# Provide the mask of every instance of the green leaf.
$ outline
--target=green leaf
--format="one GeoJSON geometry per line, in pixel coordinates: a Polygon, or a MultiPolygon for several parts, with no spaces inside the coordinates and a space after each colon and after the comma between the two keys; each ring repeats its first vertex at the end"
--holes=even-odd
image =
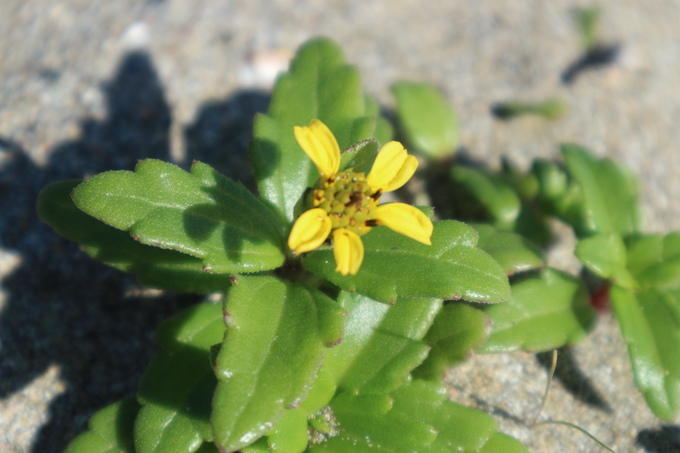
{"type": "Polygon", "coordinates": [[[183,311],[165,321],[158,329],[155,339],[161,348],[152,360],[142,380],[138,394],[138,399],[142,406],[135,422],[135,447],[137,453],[167,453],[196,452],[203,442],[213,440],[209,422],[212,396],[217,382],[210,362],[210,347],[221,341],[225,331],[221,304],[203,303],[183,311]]]}
{"type": "Polygon", "coordinates": [[[357,142],[341,153],[341,157],[340,170],[352,168],[357,172],[361,172],[368,174],[378,153],[380,145],[376,139],[368,139],[357,142]]]}
{"type": "Polygon", "coordinates": [[[501,433],[497,433],[492,435],[487,442],[479,452],[480,453],[528,453],[528,449],[523,444],[513,437],[501,433]]]}
{"type": "Polygon", "coordinates": [[[293,126],[307,126],[312,119],[319,119],[331,129],[342,150],[358,141],[372,137],[375,125],[374,118],[367,116],[365,102],[358,70],[347,64],[340,48],[327,38],[313,39],[301,47],[291,64],[289,72],[280,77],[276,84],[267,115],[257,115],[254,125],[254,140],[251,150],[251,160],[261,196],[282,218],[289,222],[293,221],[295,205],[308,187],[314,185],[318,177],[317,170],[294,139],[293,126]]]}
{"type": "Polygon", "coordinates": [[[272,430],[267,433],[267,441],[268,451],[284,453],[304,452],[308,444],[308,414],[303,410],[298,409],[286,410],[280,420],[272,430]]]}
{"type": "Polygon", "coordinates": [[[380,393],[384,394],[398,387],[408,380],[407,376],[410,371],[424,360],[429,348],[419,340],[424,336],[441,306],[442,300],[424,299],[402,299],[392,306],[377,302],[354,293],[341,292],[338,302],[347,313],[344,319],[345,329],[342,343],[328,350],[316,379],[308,396],[298,408],[285,411],[282,421],[267,433],[269,449],[286,453],[303,452],[299,447],[308,436],[307,421],[321,410],[327,413],[327,406],[338,390],[364,394],[380,393]],[[287,419],[288,426],[283,426],[287,419]]]}
{"type": "Polygon", "coordinates": [[[569,183],[567,174],[564,169],[553,162],[541,159],[537,159],[533,161],[531,173],[534,175],[538,184],[541,201],[543,208],[547,210],[550,214],[556,214],[560,211],[564,211],[565,207],[560,203],[563,203],[569,189],[569,183]]]}
{"type": "Polygon", "coordinates": [[[662,262],[664,235],[660,233],[655,234],[633,235],[625,238],[625,245],[627,256],[627,269],[638,279],[640,274],[653,267],[657,266],[662,262]]]}
{"type": "Polygon", "coordinates": [[[567,113],[568,107],[565,101],[559,98],[550,98],[539,101],[534,101],[512,100],[495,104],[492,109],[493,114],[500,119],[505,120],[509,120],[524,115],[534,115],[542,117],[549,120],[556,120],[561,118],[567,113]]]}
{"type": "Polygon", "coordinates": [[[619,322],[623,336],[627,343],[636,385],[645,398],[649,406],[657,416],[665,420],[673,420],[680,409],[680,333],[680,302],[670,293],[658,290],[643,291],[636,294],[618,286],[613,286],[610,291],[611,303],[619,322]]]}
{"type": "Polygon", "coordinates": [[[188,173],[173,165],[156,160],[149,159],[139,162],[134,171],[115,171],[103,173],[84,182],[73,191],[75,205],[88,214],[116,228],[127,231],[141,243],[178,251],[202,259],[205,271],[220,273],[252,272],[275,268],[283,264],[283,228],[272,214],[245,187],[222,176],[205,164],[196,162],[188,173]]]}
{"type": "Polygon", "coordinates": [[[535,352],[544,351],[575,343],[583,339],[595,320],[595,311],[589,304],[589,295],[578,279],[553,269],[545,268],[537,278],[529,278],[512,286],[512,296],[508,302],[484,308],[493,322],[493,330],[490,337],[479,351],[486,353],[508,352],[519,349],[535,352]]]}
{"type": "Polygon", "coordinates": [[[366,102],[366,114],[375,118],[376,124],[374,137],[382,144],[385,144],[394,139],[394,129],[391,122],[384,116],[380,113],[380,106],[375,98],[367,95],[365,98],[366,102]]]}
{"type": "Polygon", "coordinates": [[[507,275],[509,275],[534,269],[545,266],[545,261],[543,255],[539,248],[518,234],[499,231],[489,225],[477,224],[470,225],[479,233],[479,241],[477,246],[486,252],[501,265],[507,275]]]}
{"type": "Polygon", "coordinates": [[[381,302],[394,302],[400,297],[459,299],[482,302],[501,302],[509,298],[509,285],[503,269],[487,254],[475,246],[477,242],[477,233],[465,224],[454,221],[435,221],[431,246],[425,245],[385,228],[375,228],[363,238],[365,251],[363,264],[357,276],[343,276],[335,271],[335,263],[332,250],[318,250],[307,255],[303,261],[304,266],[312,272],[329,280],[346,291],[354,291],[381,302]]]}
{"type": "Polygon", "coordinates": [[[400,125],[409,145],[413,150],[431,158],[440,158],[454,155],[458,144],[459,134],[457,116],[440,91],[428,84],[407,82],[400,82],[392,85],[392,91],[396,99],[396,111],[400,125]]]}
{"type": "Polygon", "coordinates": [[[623,166],[609,159],[598,159],[587,149],[571,144],[563,144],[561,148],[567,169],[574,182],[579,188],[582,198],[577,207],[580,212],[580,217],[574,227],[578,236],[590,235],[596,233],[616,233],[625,235],[639,231],[642,221],[638,197],[638,182],[632,174],[623,166]]]}
{"type": "Polygon", "coordinates": [[[540,180],[536,175],[522,171],[505,158],[499,173],[473,168],[458,166],[449,171],[450,176],[455,182],[453,190],[457,197],[454,214],[457,218],[489,223],[499,231],[516,233],[526,238],[533,243],[547,246],[552,240],[553,234],[546,220],[546,215],[551,212],[535,201],[541,190],[540,180]]]}
{"type": "Polygon", "coordinates": [[[269,453],[270,451],[266,438],[262,438],[254,443],[240,450],[243,453],[269,453]]]}
{"type": "MultiPolygon", "coordinates": [[[[301,452],[305,450],[310,436],[308,422],[332,400],[336,390],[336,382],[326,369],[323,364],[327,363],[328,354],[326,354],[315,380],[305,400],[297,407],[286,410],[280,422],[266,433],[265,443],[270,451],[285,453],[301,452]]],[[[328,352],[335,351],[337,345],[328,352]]]]}
{"type": "Polygon", "coordinates": [[[203,271],[202,260],[185,254],[142,244],[133,240],[126,232],[113,228],[86,214],[75,206],[70,196],[71,191],[82,181],[72,180],[58,182],[46,187],[39,195],[37,207],[40,218],[62,236],[79,244],[82,250],[95,259],[118,269],[135,274],[143,285],[161,289],[201,293],[226,290],[230,285],[229,277],[221,274],[213,274],[203,271]]]}
{"type": "Polygon", "coordinates": [[[114,403],[96,412],[89,421],[88,430],[77,437],[69,444],[64,453],[135,453],[133,435],[133,425],[139,406],[134,398],[127,398],[121,401],[114,403]]]}
{"type": "Polygon", "coordinates": [[[417,419],[408,414],[392,410],[393,402],[389,395],[353,395],[348,392],[337,396],[332,402],[330,407],[339,426],[339,432],[337,436],[330,439],[326,442],[308,450],[312,452],[321,451],[341,452],[358,451],[371,451],[374,447],[379,451],[401,452],[408,451],[424,451],[436,438],[437,434],[432,426],[417,419]]]}
{"type": "Polygon", "coordinates": [[[392,394],[395,410],[431,425],[438,434],[433,446],[442,447],[431,451],[478,451],[497,431],[496,421],[489,415],[481,411],[473,409],[448,401],[448,394],[442,383],[414,380],[410,385],[402,387],[392,394]]]}
{"type": "Polygon", "coordinates": [[[426,358],[429,347],[421,341],[441,306],[441,300],[431,299],[399,299],[395,305],[389,306],[354,293],[342,292],[338,301],[348,314],[345,319],[345,335],[341,344],[329,351],[324,363],[324,370],[336,384],[337,389],[353,392],[372,393],[387,393],[402,384],[407,374],[426,358]]]}
{"type": "Polygon", "coordinates": [[[212,423],[215,442],[222,451],[234,451],[252,443],[282,419],[284,409],[297,407],[311,388],[327,347],[338,343],[342,334],[342,309],[323,293],[300,284],[287,284],[275,277],[247,277],[241,276],[230,291],[225,305],[225,316],[228,320],[226,333],[215,367],[218,383],[213,402],[212,423]]]}
{"type": "Polygon", "coordinates": [[[463,361],[485,342],[491,331],[491,319],[482,311],[460,303],[453,303],[445,306],[437,315],[424,340],[432,348],[425,362],[413,372],[416,377],[433,380],[441,380],[447,369],[463,361]]]}
{"type": "Polygon", "coordinates": [[[605,279],[609,279],[623,287],[631,289],[637,286],[636,281],[626,268],[626,248],[624,242],[618,234],[600,234],[578,241],[575,252],[578,259],[590,270],[597,275],[605,279]]]}
{"type": "MultiPolygon", "coordinates": [[[[337,434],[321,444],[312,446],[308,452],[369,452],[374,451],[400,453],[406,451],[415,451],[425,453],[442,453],[458,451],[478,452],[490,442],[495,442],[498,434],[495,420],[490,415],[447,401],[447,391],[441,384],[417,380],[401,387],[390,395],[355,395],[350,392],[341,393],[331,402],[334,418],[337,423],[337,434]]],[[[512,446],[511,452],[525,452],[517,442],[505,441],[502,445],[512,446]]]]}
{"type": "Polygon", "coordinates": [[[316,379],[307,397],[298,408],[285,411],[282,421],[289,417],[289,426],[284,430],[280,423],[267,433],[269,448],[286,453],[301,451],[297,448],[302,436],[307,436],[307,419],[329,404],[336,393],[345,391],[355,394],[386,394],[408,381],[408,373],[425,359],[429,348],[422,340],[442,305],[442,301],[434,299],[401,299],[393,306],[377,302],[355,293],[341,292],[337,301],[346,312],[344,336],[341,343],[327,351],[316,379]]]}
{"type": "Polygon", "coordinates": [[[680,232],[675,232],[664,236],[659,234],[635,236],[627,238],[628,254],[628,267],[642,288],[655,287],[671,288],[680,285],[680,232]]]}
{"type": "Polygon", "coordinates": [[[513,188],[500,178],[476,169],[468,167],[457,166],[452,169],[451,174],[454,180],[463,185],[477,200],[486,210],[491,219],[492,225],[499,230],[512,231],[514,228],[522,208],[521,201],[513,188]]]}
{"type": "Polygon", "coordinates": [[[602,11],[601,7],[595,6],[591,6],[585,7],[576,8],[573,12],[574,19],[579,27],[579,32],[583,45],[584,52],[592,52],[598,45],[598,39],[600,20],[602,15],[602,11]]]}

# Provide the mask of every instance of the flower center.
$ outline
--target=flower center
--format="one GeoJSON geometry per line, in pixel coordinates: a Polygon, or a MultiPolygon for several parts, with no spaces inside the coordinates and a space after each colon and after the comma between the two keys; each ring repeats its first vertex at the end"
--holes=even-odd
{"type": "Polygon", "coordinates": [[[373,218],[373,212],[379,201],[379,194],[373,194],[365,178],[365,174],[348,169],[327,179],[321,178],[313,188],[311,195],[311,203],[313,207],[320,207],[328,213],[332,223],[332,229],[346,228],[360,235],[367,233],[372,227],[378,225],[373,218]]]}

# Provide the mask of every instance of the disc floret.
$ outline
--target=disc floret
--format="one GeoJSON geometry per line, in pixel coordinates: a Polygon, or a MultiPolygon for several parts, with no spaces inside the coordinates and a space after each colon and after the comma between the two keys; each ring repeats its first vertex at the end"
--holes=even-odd
{"type": "Polygon", "coordinates": [[[364,173],[360,172],[354,172],[351,168],[336,175],[331,179],[320,179],[315,186],[312,194],[311,205],[322,209],[330,216],[332,229],[346,228],[361,236],[370,231],[372,226],[377,226],[378,222],[374,217],[374,213],[379,201],[379,194],[374,193],[369,186],[364,173]]]}

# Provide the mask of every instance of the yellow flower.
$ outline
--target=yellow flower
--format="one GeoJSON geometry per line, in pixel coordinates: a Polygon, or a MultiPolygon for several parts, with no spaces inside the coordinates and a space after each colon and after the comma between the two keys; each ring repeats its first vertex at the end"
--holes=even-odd
{"type": "Polygon", "coordinates": [[[380,195],[400,188],[413,176],[418,164],[417,159],[409,154],[400,142],[392,141],[382,147],[368,176],[350,169],[340,172],[340,148],[333,134],[325,124],[316,119],[311,121],[308,127],[294,127],[294,133],[298,143],[317,168],[320,178],[312,190],[309,202],[312,207],[297,218],[291,230],[288,240],[288,246],[296,255],[311,251],[321,246],[331,235],[336,263],[336,271],[344,275],[357,273],[363,261],[364,249],[360,236],[370,231],[372,227],[384,225],[397,232],[430,246],[433,226],[428,217],[417,208],[403,203],[391,203],[379,205],[380,195]]]}

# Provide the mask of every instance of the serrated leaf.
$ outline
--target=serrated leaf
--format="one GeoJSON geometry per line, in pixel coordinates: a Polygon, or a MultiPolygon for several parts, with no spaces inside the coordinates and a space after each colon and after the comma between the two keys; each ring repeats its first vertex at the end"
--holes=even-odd
{"type": "Polygon", "coordinates": [[[628,254],[628,267],[641,287],[645,288],[654,287],[672,288],[680,285],[680,233],[674,232],[665,236],[658,234],[638,236],[627,238],[628,254]]]}
{"type": "Polygon", "coordinates": [[[280,77],[276,84],[267,115],[257,115],[254,125],[254,139],[251,151],[251,158],[261,197],[284,219],[290,222],[294,219],[294,208],[306,189],[314,184],[318,178],[315,167],[296,142],[293,133],[293,126],[307,126],[312,119],[319,119],[327,125],[336,137],[341,149],[346,148],[358,141],[372,137],[375,125],[374,119],[366,114],[365,103],[358,70],[347,64],[340,48],[329,39],[322,38],[309,41],[300,48],[287,73],[280,77]]]}
{"type": "Polygon", "coordinates": [[[545,266],[545,261],[543,255],[538,247],[518,234],[499,231],[489,225],[477,224],[470,225],[479,233],[479,241],[477,246],[486,252],[501,265],[507,275],[510,275],[545,266]]]}
{"type": "Polygon", "coordinates": [[[469,306],[458,303],[445,305],[438,313],[424,340],[432,348],[425,362],[414,371],[414,376],[425,379],[436,380],[441,380],[447,368],[465,360],[470,354],[485,342],[491,331],[491,319],[482,311],[469,306]]]}
{"type": "Polygon", "coordinates": [[[231,284],[227,275],[213,274],[203,271],[202,260],[185,254],[142,244],[133,240],[126,232],[113,228],[86,214],[75,206],[70,196],[71,191],[82,181],[72,180],[58,182],[46,187],[39,196],[37,206],[39,216],[60,235],[79,244],[82,250],[95,259],[118,269],[135,274],[142,285],[161,289],[201,293],[226,290],[231,284]]]}
{"type": "Polygon", "coordinates": [[[283,415],[284,409],[297,407],[310,390],[327,346],[335,344],[341,339],[343,310],[323,293],[300,284],[287,284],[274,277],[242,277],[230,291],[225,306],[225,315],[229,321],[223,344],[218,355],[215,370],[219,382],[213,400],[212,424],[215,442],[222,451],[234,451],[255,441],[278,422],[283,415]]]}
{"type": "Polygon", "coordinates": [[[364,394],[379,393],[384,394],[402,385],[410,371],[424,360],[429,348],[419,340],[425,334],[441,305],[441,300],[417,299],[403,299],[392,307],[358,295],[342,292],[338,301],[347,314],[345,318],[345,330],[342,343],[328,351],[308,397],[298,408],[286,412],[285,416],[305,421],[304,425],[297,423],[294,429],[285,433],[277,426],[267,434],[270,448],[274,451],[292,453],[299,450],[291,447],[283,448],[280,441],[281,437],[307,436],[307,418],[329,403],[338,390],[364,394]]]}
{"type": "Polygon", "coordinates": [[[210,347],[221,341],[225,330],[221,304],[203,303],[185,310],[165,321],[158,329],[156,340],[160,347],[146,371],[138,392],[138,399],[142,406],[135,422],[135,447],[137,453],[189,453],[197,451],[205,441],[212,441],[212,435],[209,422],[212,396],[217,381],[210,363],[210,347]]]}
{"type": "Polygon", "coordinates": [[[605,279],[609,279],[621,286],[627,288],[633,288],[637,286],[636,281],[626,267],[627,262],[626,249],[625,245],[621,237],[617,234],[600,234],[581,240],[577,243],[575,253],[578,259],[590,270],[597,275],[605,279]]]}
{"type": "Polygon", "coordinates": [[[513,230],[521,211],[522,206],[519,197],[513,188],[499,177],[484,172],[470,167],[457,166],[452,169],[451,174],[454,180],[463,185],[477,200],[486,210],[494,227],[500,230],[509,231],[513,230]]]}
{"type": "Polygon", "coordinates": [[[151,159],[138,162],[135,171],[115,171],[103,173],[85,181],[74,190],[73,197],[76,206],[88,214],[116,228],[127,231],[139,242],[185,253],[202,259],[205,270],[218,273],[252,272],[276,268],[284,262],[282,226],[265,206],[261,203],[243,186],[224,177],[207,165],[195,162],[189,174],[174,165],[151,159]]]}
{"type": "Polygon", "coordinates": [[[377,392],[384,394],[398,387],[408,380],[407,375],[415,367],[423,361],[428,350],[428,346],[419,341],[426,333],[442,304],[442,300],[428,299],[401,299],[393,306],[377,302],[357,294],[342,292],[338,301],[346,313],[343,340],[339,345],[328,350],[309,395],[298,408],[287,411],[284,416],[294,418],[299,421],[285,433],[279,424],[267,433],[270,449],[287,453],[302,451],[291,447],[283,448],[280,437],[307,436],[307,425],[299,423],[329,404],[337,390],[366,395],[377,392]]]}
{"type": "Polygon", "coordinates": [[[402,384],[408,372],[424,361],[430,348],[425,343],[387,333],[375,331],[367,347],[354,360],[341,381],[340,386],[355,389],[367,393],[381,393],[402,384]]]}
{"type": "Polygon", "coordinates": [[[441,301],[434,299],[400,299],[394,306],[388,306],[359,295],[343,292],[338,301],[348,314],[345,319],[345,333],[342,344],[329,351],[324,363],[324,371],[329,374],[336,383],[338,389],[354,392],[371,393],[387,393],[402,384],[407,374],[426,358],[429,348],[421,340],[441,306],[441,301]]]}
{"type": "MultiPolygon", "coordinates": [[[[354,395],[350,392],[342,393],[332,401],[331,406],[339,433],[322,444],[312,446],[308,451],[313,452],[371,452],[375,451],[399,453],[407,451],[416,451],[420,453],[443,453],[456,451],[477,452],[498,435],[495,421],[490,415],[448,401],[446,390],[441,384],[417,380],[401,387],[390,395],[354,395]]],[[[502,444],[514,447],[519,444],[515,440],[515,444],[508,442],[502,444]]],[[[512,452],[526,452],[516,447],[512,452]]]]}
{"type": "Polygon", "coordinates": [[[396,111],[401,128],[411,149],[433,159],[454,155],[458,144],[458,120],[455,112],[441,93],[434,87],[428,84],[408,82],[395,83],[391,88],[396,100],[396,111]]]}
{"type": "Polygon", "coordinates": [[[542,270],[538,277],[526,279],[512,286],[512,295],[509,301],[503,304],[486,307],[485,311],[493,321],[493,331],[486,343],[481,347],[480,352],[488,353],[507,352],[519,349],[536,352],[554,349],[569,344],[575,343],[583,339],[595,320],[595,311],[589,304],[589,295],[579,280],[557,270],[547,268],[542,270]]]}
{"type": "Polygon", "coordinates": [[[367,139],[355,143],[341,153],[340,171],[351,168],[357,172],[361,172],[368,174],[378,153],[380,145],[376,139],[367,139]]]}
{"type": "Polygon", "coordinates": [[[475,246],[477,242],[477,233],[465,224],[454,221],[435,221],[431,246],[422,244],[383,227],[374,229],[363,237],[365,251],[363,265],[356,276],[343,276],[335,271],[335,262],[332,250],[318,250],[307,255],[303,260],[303,265],[310,271],[329,280],[346,291],[355,291],[380,302],[394,302],[399,297],[458,299],[492,303],[506,300],[509,296],[509,285],[503,269],[487,254],[475,246]]]}
{"type": "Polygon", "coordinates": [[[497,431],[496,421],[489,415],[481,411],[470,408],[448,401],[446,388],[440,383],[418,380],[414,380],[410,385],[402,387],[391,394],[394,399],[394,410],[408,415],[416,419],[429,424],[438,432],[437,437],[432,446],[442,448],[431,451],[478,451],[497,431]]]}
{"type": "Polygon", "coordinates": [[[580,212],[579,223],[573,225],[576,230],[577,235],[582,236],[597,233],[617,233],[623,235],[634,233],[640,230],[642,220],[638,197],[639,190],[637,181],[631,173],[623,166],[609,159],[598,159],[586,149],[572,144],[563,144],[561,149],[569,175],[578,186],[582,198],[576,207],[580,212]]]}
{"type": "Polygon", "coordinates": [[[88,425],[88,430],[77,437],[69,444],[64,453],[135,453],[133,434],[133,425],[140,406],[134,398],[127,398],[121,401],[114,403],[96,412],[90,419],[88,425]]]}
{"type": "Polygon", "coordinates": [[[627,344],[636,385],[642,393],[653,412],[662,419],[671,420],[677,415],[680,408],[680,344],[680,302],[670,293],[658,290],[641,291],[636,294],[618,286],[613,286],[610,291],[611,303],[620,325],[623,336],[627,344]]]}
{"type": "Polygon", "coordinates": [[[339,434],[323,444],[308,450],[312,452],[319,451],[366,451],[375,448],[379,451],[424,451],[429,444],[433,442],[437,435],[433,427],[407,414],[392,410],[393,402],[389,395],[354,395],[347,392],[334,397],[330,407],[339,426],[339,434]]]}

